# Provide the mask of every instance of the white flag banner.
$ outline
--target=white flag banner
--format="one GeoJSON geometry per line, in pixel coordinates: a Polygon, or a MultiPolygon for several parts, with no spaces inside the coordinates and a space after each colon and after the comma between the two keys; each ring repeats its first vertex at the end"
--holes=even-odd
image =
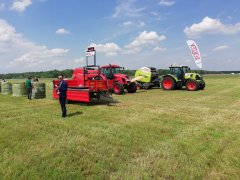
{"type": "Polygon", "coordinates": [[[197,45],[195,41],[191,40],[187,40],[189,41],[186,41],[191,52],[195,62],[198,68],[202,69],[202,64],[201,59],[200,52],[197,45]]]}

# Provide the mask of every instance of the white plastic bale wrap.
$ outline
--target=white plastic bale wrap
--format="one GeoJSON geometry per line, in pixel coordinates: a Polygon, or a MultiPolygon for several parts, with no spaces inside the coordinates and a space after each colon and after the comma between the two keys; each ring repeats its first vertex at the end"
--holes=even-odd
{"type": "Polygon", "coordinates": [[[46,98],[46,87],[45,83],[33,82],[32,85],[33,85],[32,94],[32,98],[35,99],[39,99],[46,98]]]}
{"type": "Polygon", "coordinates": [[[1,93],[4,94],[12,94],[12,84],[9,82],[1,82],[1,93]]]}
{"type": "Polygon", "coordinates": [[[26,86],[24,82],[20,83],[13,83],[12,86],[13,96],[25,96],[26,94],[26,86]]]}

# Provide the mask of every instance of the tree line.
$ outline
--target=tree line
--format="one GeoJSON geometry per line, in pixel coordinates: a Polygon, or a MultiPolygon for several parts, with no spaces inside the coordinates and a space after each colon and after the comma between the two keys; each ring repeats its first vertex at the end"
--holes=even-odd
{"type": "MultiPolygon", "coordinates": [[[[3,79],[25,79],[30,76],[34,78],[34,77],[43,78],[56,78],[60,75],[63,75],[67,77],[67,78],[71,78],[72,77],[73,69],[67,69],[65,70],[53,70],[47,71],[33,72],[15,73],[0,74],[0,78],[3,79]]],[[[232,73],[239,74],[240,72],[240,71],[215,71],[197,70],[191,70],[191,72],[195,72],[201,74],[228,74],[232,73]]],[[[136,70],[124,70],[124,72],[123,73],[129,76],[134,76],[136,70]]],[[[169,70],[167,69],[158,69],[158,73],[161,75],[169,74],[169,70]]]]}

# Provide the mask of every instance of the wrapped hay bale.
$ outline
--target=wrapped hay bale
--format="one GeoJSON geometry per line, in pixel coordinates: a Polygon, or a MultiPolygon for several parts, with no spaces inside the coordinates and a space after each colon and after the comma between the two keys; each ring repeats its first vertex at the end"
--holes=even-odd
{"type": "Polygon", "coordinates": [[[33,85],[32,94],[32,98],[35,99],[39,99],[46,98],[46,88],[45,83],[33,82],[32,85],[33,85]]]}
{"type": "Polygon", "coordinates": [[[24,82],[20,83],[16,83],[12,84],[13,97],[14,96],[25,96],[26,94],[26,86],[24,82]]]}
{"type": "Polygon", "coordinates": [[[1,85],[1,93],[4,94],[12,94],[12,84],[9,82],[2,82],[1,85]]]}
{"type": "Polygon", "coordinates": [[[53,83],[52,82],[50,83],[46,83],[46,98],[49,99],[53,99],[53,83]]]}

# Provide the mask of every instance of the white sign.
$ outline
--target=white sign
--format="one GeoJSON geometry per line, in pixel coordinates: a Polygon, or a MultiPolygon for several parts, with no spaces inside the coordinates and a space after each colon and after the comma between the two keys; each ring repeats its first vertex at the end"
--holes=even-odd
{"type": "Polygon", "coordinates": [[[92,52],[86,52],[86,56],[89,57],[90,56],[94,56],[95,55],[95,51],[90,51],[92,52]]]}

